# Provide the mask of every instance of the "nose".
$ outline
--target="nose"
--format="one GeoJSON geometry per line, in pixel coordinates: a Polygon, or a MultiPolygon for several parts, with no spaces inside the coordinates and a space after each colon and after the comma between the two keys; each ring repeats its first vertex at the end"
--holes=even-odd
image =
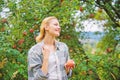
{"type": "Polygon", "coordinates": [[[57,26],[56,29],[59,33],[61,31],[61,27],[59,26],[57,26]]]}
{"type": "Polygon", "coordinates": [[[61,30],[61,28],[62,27],[58,26],[58,29],[61,30]]]}
{"type": "Polygon", "coordinates": [[[58,26],[59,29],[62,27],[58,26]]]}

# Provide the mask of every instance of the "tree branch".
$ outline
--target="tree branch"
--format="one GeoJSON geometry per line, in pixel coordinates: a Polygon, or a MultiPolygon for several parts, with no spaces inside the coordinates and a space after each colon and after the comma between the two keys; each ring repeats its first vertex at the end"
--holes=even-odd
{"type": "Polygon", "coordinates": [[[116,14],[119,19],[120,17],[120,13],[118,12],[117,11],[111,4],[109,4],[112,9],[113,9],[116,14]]]}
{"type": "Polygon", "coordinates": [[[59,5],[59,3],[58,3],[52,7],[47,13],[48,14],[51,12],[53,12],[51,11],[59,5]]]}
{"type": "Polygon", "coordinates": [[[96,3],[102,7],[106,12],[111,20],[112,21],[114,22],[115,26],[114,28],[119,27],[120,27],[120,25],[117,23],[115,22],[117,22],[115,18],[111,15],[111,12],[107,9],[105,5],[107,3],[103,2],[105,4],[103,5],[101,4],[99,0],[97,0],[96,3]]]}

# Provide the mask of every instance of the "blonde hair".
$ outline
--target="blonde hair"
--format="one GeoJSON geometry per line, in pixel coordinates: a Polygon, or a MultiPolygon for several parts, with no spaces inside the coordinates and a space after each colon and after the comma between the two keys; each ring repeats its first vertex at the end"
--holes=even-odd
{"type": "Polygon", "coordinates": [[[51,19],[58,19],[56,17],[52,16],[48,17],[46,17],[42,22],[40,28],[40,33],[36,38],[36,42],[41,42],[45,36],[45,25],[46,27],[49,23],[51,19]]]}

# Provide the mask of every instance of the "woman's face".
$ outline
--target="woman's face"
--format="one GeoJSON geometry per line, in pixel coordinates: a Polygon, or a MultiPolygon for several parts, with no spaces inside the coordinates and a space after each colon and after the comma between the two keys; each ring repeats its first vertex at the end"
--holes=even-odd
{"type": "Polygon", "coordinates": [[[61,29],[59,23],[57,19],[51,19],[49,22],[49,23],[46,29],[49,34],[53,36],[58,37],[60,34],[61,29]]]}

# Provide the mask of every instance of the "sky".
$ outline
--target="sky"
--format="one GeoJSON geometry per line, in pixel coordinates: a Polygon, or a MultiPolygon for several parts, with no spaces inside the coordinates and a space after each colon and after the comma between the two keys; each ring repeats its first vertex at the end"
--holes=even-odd
{"type": "Polygon", "coordinates": [[[6,18],[8,15],[9,14],[5,14],[10,11],[9,8],[3,8],[3,10],[4,11],[0,12],[0,15],[2,18],[6,18]]]}
{"type": "Polygon", "coordinates": [[[89,19],[85,20],[84,21],[79,18],[82,16],[84,16],[84,13],[82,13],[79,11],[78,10],[74,16],[74,18],[78,20],[77,22],[83,21],[81,23],[82,27],[83,26],[85,27],[81,29],[80,26],[76,26],[76,31],[80,31],[91,32],[98,32],[96,31],[103,32],[104,31],[104,27],[103,26],[106,21],[98,21],[93,19],[89,19]]]}
{"type": "Polygon", "coordinates": [[[90,32],[103,32],[104,31],[104,27],[103,26],[105,22],[106,21],[102,21],[90,20],[86,20],[82,22],[81,21],[81,25],[85,27],[84,28],[80,28],[79,26],[76,27],[76,31],[79,32],[79,31],[90,32]]]}
{"type": "MultiPolygon", "coordinates": [[[[83,22],[82,23],[82,24],[85,28],[84,27],[83,31],[89,32],[89,31],[93,32],[100,31],[98,32],[103,32],[104,28],[103,25],[105,22],[106,21],[101,21],[91,20],[87,20],[83,22]]],[[[82,30],[81,30],[81,31],[82,31],[82,30]]]]}

